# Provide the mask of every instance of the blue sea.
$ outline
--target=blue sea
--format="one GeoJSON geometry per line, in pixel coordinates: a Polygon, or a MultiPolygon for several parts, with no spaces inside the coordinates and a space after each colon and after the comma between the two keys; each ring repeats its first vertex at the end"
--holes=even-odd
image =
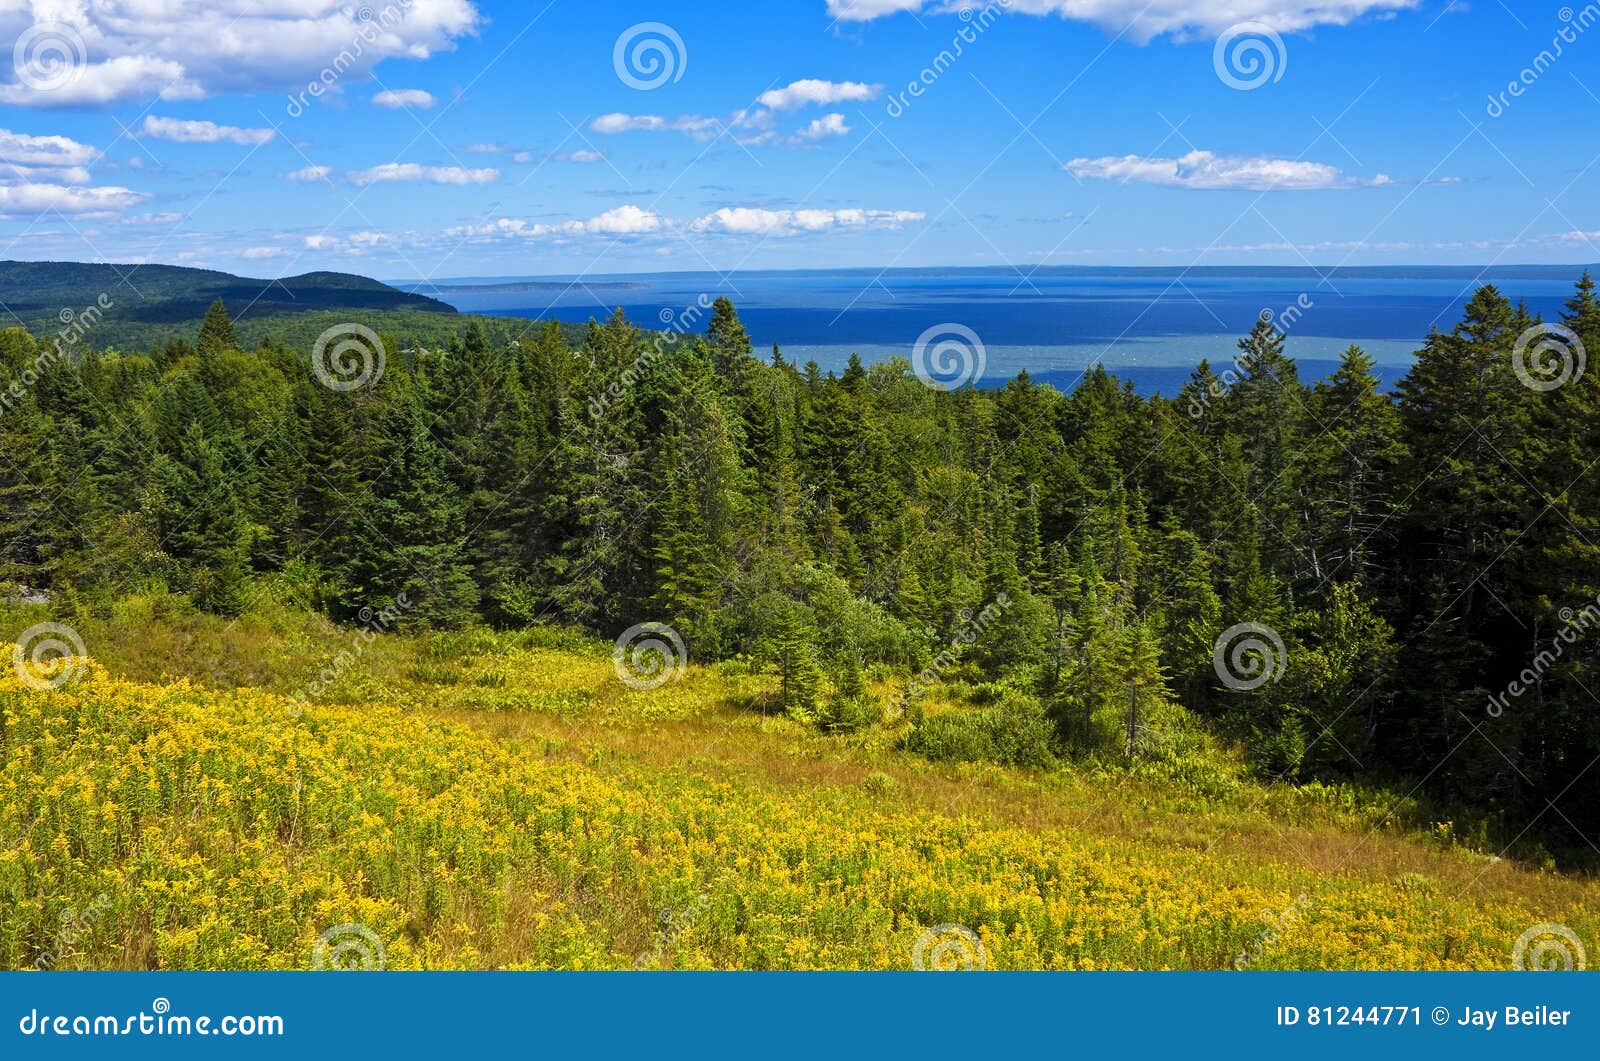
{"type": "Polygon", "coordinates": [[[786,359],[838,371],[855,352],[868,361],[911,355],[919,338],[929,330],[956,323],[976,335],[984,350],[981,385],[998,385],[1025,369],[1035,378],[1069,386],[1088,367],[1101,363],[1145,392],[1173,393],[1200,359],[1228,363],[1237,353],[1236,343],[1264,312],[1278,320],[1305,378],[1316,379],[1331,371],[1340,352],[1353,342],[1374,358],[1389,383],[1402,375],[1429,329],[1449,330],[1475,288],[1488,282],[1549,320],[1557,316],[1583,266],[1263,268],[1234,267],[1138,268],[1050,267],[853,269],[466,278],[394,285],[437,298],[463,311],[580,321],[605,317],[618,305],[642,327],[702,331],[710,300],[722,294],[733,300],[759,351],[778,343],[786,359]]]}

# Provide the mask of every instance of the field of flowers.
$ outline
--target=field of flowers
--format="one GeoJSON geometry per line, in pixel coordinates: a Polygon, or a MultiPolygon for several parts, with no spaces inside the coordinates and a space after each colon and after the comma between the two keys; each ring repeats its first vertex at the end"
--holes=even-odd
{"type": "Polygon", "coordinates": [[[1240,780],[1231,792],[1200,792],[1179,781],[1084,767],[1040,774],[989,766],[927,763],[881,737],[833,738],[749,708],[766,679],[731,668],[697,668],[657,690],[633,691],[617,682],[605,645],[480,634],[376,642],[316,700],[295,693],[342,645],[332,629],[163,631],[145,618],[136,638],[110,622],[85,638],[104,662],[64,661],[73,675],[57,689],[35,689],[0,669],[0,967],[14,968],[306,969],[328,964],[418,968],[1011,969],[1510,968],[1515,942],[1534,926],[1559,924],[1592,946],[1600,942],[1600,889],[1590,880],[1493,859],[1327,794],[1270,790],[1240,780]],[[178,645],[207,681],[159,677],[161,644],[178,645]],[[247,654],[258,689],[224,685],[247,654]]]}

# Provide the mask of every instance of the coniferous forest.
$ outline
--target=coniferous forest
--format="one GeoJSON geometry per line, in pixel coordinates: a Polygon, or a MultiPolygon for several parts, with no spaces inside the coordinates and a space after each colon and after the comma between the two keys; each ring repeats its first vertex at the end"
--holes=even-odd
{"type": "MultiPolygon", "coordinates": [[[[731,303],[719,298],[701,334],[663,338],[615,314],[574,345],[553,321],[496,344],[473,322],[447,348],[414,348],[384,336],[385,364],[356,387],[330,387],[302,350],[271,342],[243,350],[220,301],[194,338],[139,352],[78,348],[57,359],[19,327],[0,333],[0,582],[80,608],[158,584],[220,615],[239,614],[266,580],[341,622],[387,610],[401,627],[571,625],[610,638],[644,622],[669,626],[695,661],[742,659],[779,676],[773,708],[837,733],[909,716],[908,746],[936,758],[984,757],[1039,768],[1065,758],[1163,759],[1196,732],[1240,748],[1260,777],[1298,783],[1354,780],[1420,792],[1487,825],[1506,823],[1574,847],[1600,824],[1600,783],[1585,771],[1600,752],[1600,453],[1600,372],[1573,371],[1559,386],[1530,385],[1517,340],[1540,323],[1492,287],[1480,288],[1454,327],[1428,336],[1393,394],[1381,391],[1370,360],[1354,346],[1327,380],[1299,379],[1289,339],[1265,320],[1172,396],[1148,398],[1099,368],[1067,394],[1020,376],[997,390],[929,388],[903,360],[827,373],[754,348],[731,303]],[[920,690],[959,678],[982,711],[923,718],[920,690]]],[[[1587,349],[1600,350],[1600,300],[1585,274],[1560,321],[1587,349]]]]}

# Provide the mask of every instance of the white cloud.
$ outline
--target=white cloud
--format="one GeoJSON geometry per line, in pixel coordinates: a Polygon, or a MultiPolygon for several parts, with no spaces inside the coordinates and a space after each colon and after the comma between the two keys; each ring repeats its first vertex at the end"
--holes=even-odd
{"type": "MultiPolygon", "coordinates": [[[[1126,0],[1012,0],[1002,8],[1013,13],[1041,16],[1055,15],[1063,19],[1093,23],[1111,34],[1122,34],[1141,43],[1164,33],[1183,38],[1214,36],[1244,20],[1263,22],[1281,32],[1309,30],[1322,25],[1344,26],[1369,13],[1385,14],[1418,7],[1420,0],[1253,0],[1248,5],[1235,0],[1152,0],[1130,3],[1126,0]]],[[[984,11],[966,0],[828,0],[828,13],[839,21],[867,21],[907,11],[948,14],[962,9],[984,11]]]]}
{"type": "Polygon", "coordinates": [[[426,166],[414,163],[389,163],[353,172],[347,175],[352,182],[362,187],[381,182],[426,182],[449,185],[490,184],[499,179],[500,173],[497,169],[489,168],[470,169],[457,166],[426,166]]]}
{"type": "Polygon", "coordinates": [[[1381,185],[1391,181],[1383,174],[1370,180],[1362,180],[1345,174],[1333,166],[1320,163],[1255,156],[1251,157],[1221,156],[1209,151],[1194,150],[1178,158],[1149,158],[1132,155],[1072,159],[1063,167],[1079,179],[1131,181],[1194,189],[1237,189],[1261,191],[1329,189],[1381,185]]]}
{"type": "Polygon", "coordinates": [[[55,87],[37,91],[20,79],[0,87],[0,103],[35,107],[102,105],[125,99],[189,99],[229,92],[301,91],[327,71],[335,78],[365,78],[377,64],[389,58],[426,59],[475,31],[483,19],[472,0],[399,0],[362,7],[344,0],[166,0],[162,2],[89,3],[84,0],[6,0],[0,3],[0,39],[15,40],[28,28],[45,22],[59,28],[56,34],[80,60],[76,70],[55,87]]]}
{"type": "Polygon", "coordinates": [[[654,212],[627,203],[588,219],[575,219],[554,223],[533,223],[519,218],[503,218],[487,224],[462,226],[445,230],[444,238],[480,242],[499,239],[553,237],[592,235],[627,236],[651,234],[665,227],[665,221],[654,212]]]}
{"type": "Polygon", "coordinates": [[[245,128],[218,124],[203,120],[186,120],[167,118],[152,115],[146,117],[140,131],[143,136],[183,143],[212,143],[229,142],[244,145],[264,145],[276,135],[271,128],[245,128]]]}
{"type": "Polygon", "coordinates": [[[599,152],[587,149],[579,149],[562,156],[557,156],[558,159],[581,164],[597,163],[604,160],[604,156],[599,152]]]}
{"type": "Polygon", "coordinates": [[[0,183],[50,183],[87,184],[91,178],[85,165],[98,157],[99,152],[94,148],[62,136],[37,136],[0,129],[0,183]]]}
{"type": "Polygon", "coordinates": [[[828,138],[847,135],[851,130],[841,113],[830,113],[812,121],[795,134],[796,140],[804,142],[817,142],[828,138]]]}
{"type": "Polygon", "coordinates": [[[424,109],[432,108],[437,101],[429,92],[418,89],[400,89],[398,90],[383,90],[373,96],[372,101],[377,106],[393,109],[405,108],[424,109]]]}
{"type": "Polygon", "coordinates": [[[325,165],[310,165],[284,174],[285,178],[291,181],[305,183],[319,182],[329,179],[332,173],[332,167],[325,165]]]}
{"type": "Polygon", "coordinates": [[[808,105],[826,105],[844,102],[860,102],[875,99],[882,89],[881,85],[871,85],[859,82],[833,82],[816,79],[804,79],[793,82],[784,88],[765,91],[757,100],[760,105],[776,110],[786,110],[808,105]]]}
{"type": "Polygon", "coordinates": [[[181,63],[144,55],[124,55],[97,62],[84,62],[61,84],[42,90],[22,82],[0,85],[0,102],[15,106],[70,107],[83,106],[102,106],[124,98],[135,97],[145,99],[158,98],[168,102],[200,98],[203,93],[198,86],[187,78],[181,63]]]}
{"type": "Polygon", "coordinates": [[[772,210],[750,207],[725,207],[695,220],[689,225],[692,231],[744,235],[784,236],[847,229],[870,229],[897,228],[908,222],[921,221],[926,217],[924,212],[850,209],[836,210],[814,209],[788,210],[772,210]]]}
{"type": "Polygon", "coordinates": [[[338,235],[322,233],[302,237],[305,249],[324,251],[337,251],[350,256],[360,256],[373,249],[397,245],[400,241],[398,237],[392,234],[374,230],[361,230],[338,235]]]}
{"type": "Polygon", "coordinates": [[[92,180],[87,166],[101,155],[96,148],[60,135],[33,135],[0,129],[0,216],[50,214],[105,215],[117,212],[144,199],[144,195],[122,187],[85,187],[92,180]]]}
{"type": "Polygon", "coordinates": [[[83,188],[41,183],[21,183],[10,185],[0,185],[0,215],[32,215],[52,212],[79,215],[102,215],[117,212],[142,200],[146,196],[126,188],[112,186],[83,188]]]}
{"type": "Polygon", "coordinates": [[[670,119],[657,115],[631,115],[623,113],[609,113],[592,120],[590,128],[593,132],[604,134],[615,134],[637,131],[671,131],[685,133],[699,139],[709,138],[724,128],[724,123],[716,118],[688,115],[670,119]]]}
{"type": "Polygon", "coordinates": [[[813,121],[788,138],[780,137],[774,130],[774,110],[757,107],[734,112],[727,120],[692,114],[670,118],[652,114],[633,115],[619,112],[602,115],[591,122],[590,129],[595,133],[611,135],[633,132],[679,132],[702,142],[724,133],[730,133],[733,140],[743,145],[798,144],[813,143],[828,137],[848,134],[850,130],[841,114],[833,113],[813,121]]]}
{"type": "Polygon", "coordinates": [[[239,253],[242,258],[250,260],[256,260],[283,256],[287,252],[282,248],[271,246],[253,246],[244,249],[239,253]]]}

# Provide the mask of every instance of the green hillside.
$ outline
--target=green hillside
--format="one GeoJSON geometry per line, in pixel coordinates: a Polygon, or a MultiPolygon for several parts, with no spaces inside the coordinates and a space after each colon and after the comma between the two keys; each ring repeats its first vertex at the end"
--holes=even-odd
{"type": "MultiPolygon", "coordinates": [[[[440,300],[400,290],[362,275],[324,271],[277,279],[241,277],[220,271],[165,265],[0,261],[0,302],[9,311],[7,324],[20,324],[44,340],[71,329],[74,321],[95,319],[84,311],[101,306],[100,315],[79,341],[95,348],[145,349],[178,338],[192,340],[209,305],[220,297],[234,320],[241,343],[252,348],[268,338],[295,348],[307,348],[323,330],[353,318],[403,345],[443,345],[463,332],[467,317],[440,300]]],[[[490,336],[505,342],[524,334],[532,322],[521,318],[478,318],[490,336]]]]}

